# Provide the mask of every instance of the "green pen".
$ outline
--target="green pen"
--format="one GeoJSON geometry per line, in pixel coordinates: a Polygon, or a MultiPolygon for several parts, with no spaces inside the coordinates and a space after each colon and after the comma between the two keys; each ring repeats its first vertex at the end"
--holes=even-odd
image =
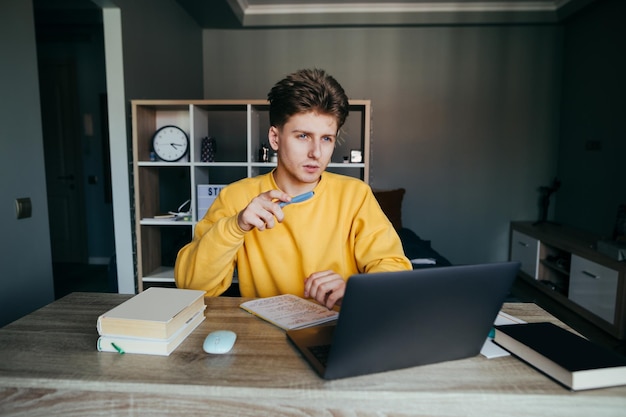
{"type": "Polygon", "coordinates": [[[114,349],[120,354],[124,354],[125,352],[122,348],[118,346],[114,343],[112,342],[111,344],[114,349]]]}

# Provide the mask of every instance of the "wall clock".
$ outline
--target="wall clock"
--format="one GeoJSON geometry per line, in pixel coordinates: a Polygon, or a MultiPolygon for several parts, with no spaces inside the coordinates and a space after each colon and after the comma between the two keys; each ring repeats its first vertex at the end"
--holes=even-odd
{"type": "Polygon", "coordinates": [[[162,127],[155,132],[152,139],[152,148],[158,158],[164,161],[169,162],[177,161],[187,154],[189,147],[189,139],[187,135],[183,130],[176,126],[170,125],[162,127]]]}

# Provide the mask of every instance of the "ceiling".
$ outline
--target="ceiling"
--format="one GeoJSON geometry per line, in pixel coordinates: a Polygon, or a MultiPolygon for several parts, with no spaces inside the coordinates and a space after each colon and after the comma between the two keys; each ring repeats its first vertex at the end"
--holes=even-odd
{"type": "MultiPolygon", "coordinates": [[[[175,0],[202,28],[240,29],[244,28],[317,27],[447,25],[490,24],[518,24],[557,23],[590,4],[599,0],[371,0],[175,0]]],[[[36,19],[42,33],[49,32],[58,37],[59,27],[71,27],[73,31],[88,31],[90,25],[101,25],[100,4],[112,0],[33,0],[36,19]],[[45,24],[50,30],[41,29],[45,24]]]]}
{"type": "Polygon", "coordinates": [[[340,26],[399,26],[422,25],[478,24],[509,24],[554,23],[562,20],[596,0],[401,0],[389,1],[373,0],[176,0],[197,22],[202,28],[248,28],[271,27],[317,27],[340,26]]]}

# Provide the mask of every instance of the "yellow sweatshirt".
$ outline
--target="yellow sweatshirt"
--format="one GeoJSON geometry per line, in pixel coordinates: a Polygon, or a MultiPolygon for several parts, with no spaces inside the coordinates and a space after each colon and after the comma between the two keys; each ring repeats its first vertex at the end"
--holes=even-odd
{"type": "Polygon", "coordinates": [[[406,258],[398,235],[378,204],[369,186],[356,178],[324,172],[312,198],[304,202],[287,205],[283,208],[284,220],[273,228],[262,231],[255,229],[249,232],[242,231],[237,222],[237,214],[262,192],[278,188],[271,173],[241,180],[231,184],[222,190],[203,219],[196,225],[194,239],[179,251],[175,268],[177,287],[206,290],[208,295],[218,296],[230,287],[236,266],[241,295],[245,297],[265,297],[288,293],[303,296],[305,278],[314,272],[332,270],[340,274],[346,281],[352,274],[412,269],[410,261],[406,258]]]}

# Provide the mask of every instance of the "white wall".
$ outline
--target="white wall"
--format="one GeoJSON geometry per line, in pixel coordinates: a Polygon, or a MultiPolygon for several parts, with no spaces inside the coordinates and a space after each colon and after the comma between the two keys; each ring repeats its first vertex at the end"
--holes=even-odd
{"type": "Polygon", "coordinates": [[[0,103],[0,123],[3,127],[0,136],[0,227],[2,234],[0,241],[0,260],[2,267],[0,278],[0,327],[35,309],[52,301],[54,297],[49,230],[48,223],[42,131],[41,124],[34,23],[31,2],[19,0],[4,0],[0,8],[0,54],[3,58],[0,67],[0,89],[2,96],[0,103]],[[32,202],[32,218],[16,220],[15,198],[29,197],[32,202]]]}
{"type": "Polygon", "coordinates": [[[558,131],[558,101],[560,89],[561,31],[557,26],[467,26],[445,27],[204,30],[204,98],[264,98],[272,85],[286,74],[303,67],[322,67],[339,79],[350,97],[371,99],[373,110],[373,156],[371,184],[375,188],[407,188],[402,216],[404,224],[423,238],[432,240],[433,246],[455,264],[504,260],[508,258],[508,225],[511,220],[535,220],[538,215],[538,187],[550,182],[555,175],[558,131]]]}

